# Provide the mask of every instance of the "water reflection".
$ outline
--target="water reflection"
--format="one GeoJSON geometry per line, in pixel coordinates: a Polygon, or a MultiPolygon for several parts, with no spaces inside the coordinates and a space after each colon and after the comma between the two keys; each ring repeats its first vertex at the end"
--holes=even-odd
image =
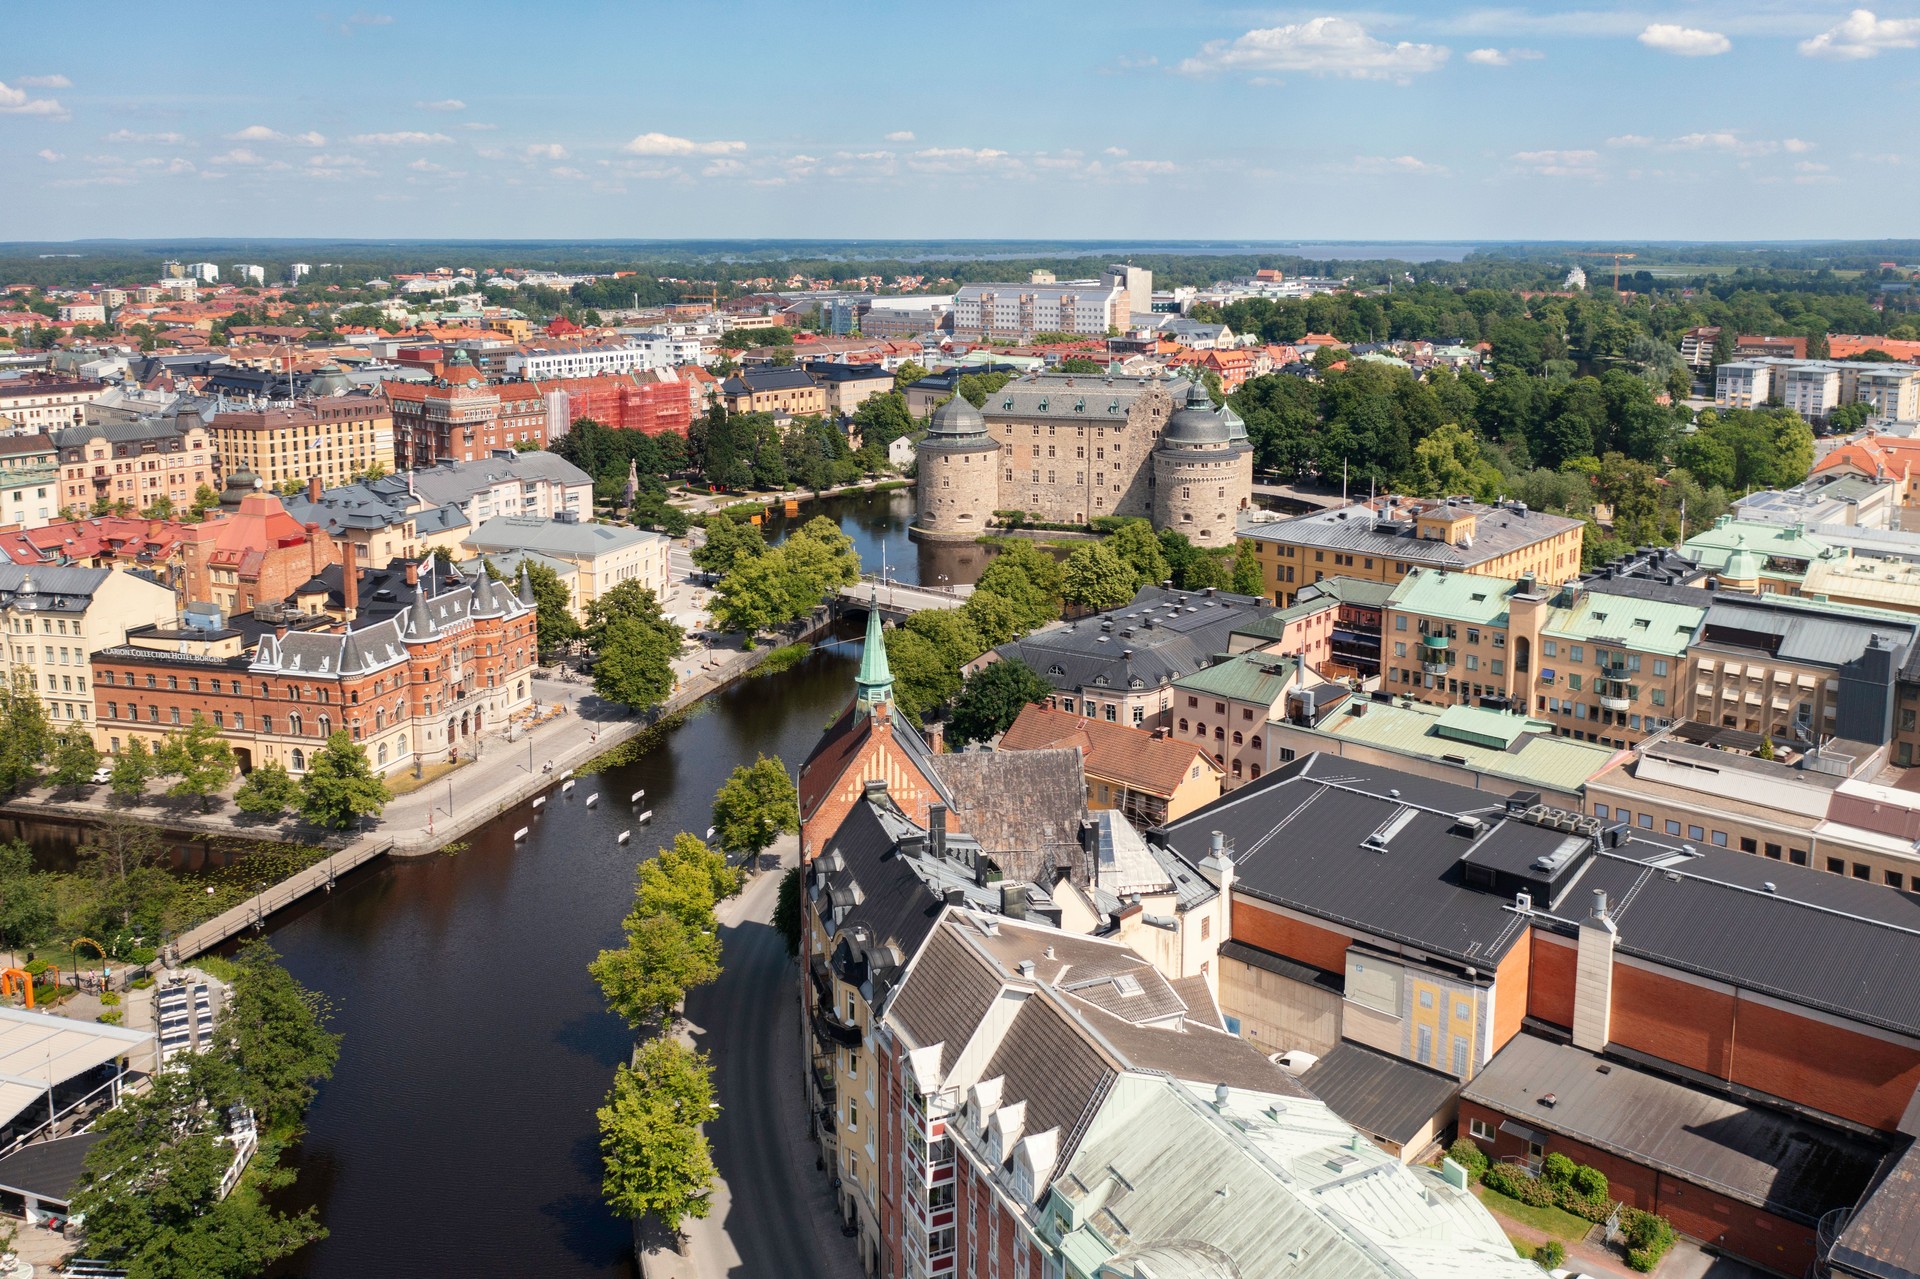
{"type": "Polygon", "coordinates": [[[976,583],[996,549],[974,543],[930,543],[913,540],[909,533],[915,509],[913,490],[896,490],[888,492],[839,495],[802,504],[798,518],[774,517],[765,524],[769,540],[779,541],[793,528],[820,514],[834,520],[853,540],[865,572],[879,574],[884,566],[892,580],[908,584],[955,585],[976,583]]]}

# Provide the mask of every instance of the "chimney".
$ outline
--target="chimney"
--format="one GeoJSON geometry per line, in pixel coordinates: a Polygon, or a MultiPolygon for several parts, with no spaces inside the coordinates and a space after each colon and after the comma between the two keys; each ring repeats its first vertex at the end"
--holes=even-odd
{"type": "Polygon", "coordinates": [[[1025,920],[1027,913],[1027,895],[1025,885],[1017,881],[1007,880],[1000,883],[1000,913],[1007,918],[1015,920],[1025,920]]]}
{"type": "Polygon", "coordinates": [[[310,502],[317,504],[321,501],[322,489],[320,478],[316,475],[310,475],[307,487],[307,497],[310,502]]]}
{"type": "Polygon", "coordinates": [[[351,545],[343,545],[344,557],[341,564],[343,581],[343,612],[346,621],[350,622],[356,619],[358,603],[358,574],[351,545]]]}
{"type": "Polygon", "coordinates": [[[405,581],[408,586],[417,587],[419,582],[419,565],[414,562],[407,562],[405,569],[405,581]]]}
{"type": "Polygon", "coordinates": [[[1572,1039],[1576,1047],[1593,1052],[1604,1051],[1610,1037],[1611,991],[1617,928],[1612,918],[1605,890],[1596,888],[1593,892],[1594,903],[1589,915],[1579,923],[1578,931],[1572,1039]]]}
{"type": "Polygon", "coordinates": [[[944,859],[946,854],[948,829],[947,825],[948,811],[944,805],[939,803],[932,803],[929,807],[929,831],[931,855],[937,859],[944,859]]]}

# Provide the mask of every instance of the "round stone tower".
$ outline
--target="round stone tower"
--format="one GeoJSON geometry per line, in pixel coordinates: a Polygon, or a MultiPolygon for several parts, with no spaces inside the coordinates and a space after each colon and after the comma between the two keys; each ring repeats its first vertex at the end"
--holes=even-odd
{"type": "Polygon", "coordinates": [[[988,432],[984,416],[969,402],[958,394],[933,412],[928,432],[918,445],[917,517],[911,533],[927,540],[972,540],[984,533],[998,497],[999,445],[988,432]]]}
{"type": "Polygon", "coordinates": [[[1184,402],[1169,418],[1153,455],[1156,527],[1180,532],[1200,547],[1221,547],[1233,544],[1237,512],[1251,503],[1253,453],[1243,422],[1228,406],[1215,410],[1203,386],[1197,380],[1189,387],[1184,402]]]}

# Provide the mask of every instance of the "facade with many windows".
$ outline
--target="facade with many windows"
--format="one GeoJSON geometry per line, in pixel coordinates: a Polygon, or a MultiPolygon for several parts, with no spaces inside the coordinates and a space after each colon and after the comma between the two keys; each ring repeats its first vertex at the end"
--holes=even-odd
{"type": "Polygon", "coordinates": [[[129,629],[173,620],[176,605],[173,591],[143,574],[104,568],[31,567],[0,563],[0,618],[6,627],[5,677],[12,688],[37,694],[56,730],[72,723],[89,724],[93,714],[89,653],[98,648],[120,643],[129,629]]]}

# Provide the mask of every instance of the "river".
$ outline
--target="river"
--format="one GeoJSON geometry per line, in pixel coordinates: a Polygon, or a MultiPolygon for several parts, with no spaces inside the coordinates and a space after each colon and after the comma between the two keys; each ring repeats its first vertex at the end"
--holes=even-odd
{"type": "Polygon", "coordinates": [[[994,548],[970,542],[932,543],[913,540],[909,533],[915,509],[915,494],[910,488],[885,492],[836,495],[803,503],[798,518],[773,517],[764,525],[768,539],[777,542],[797,526],[821,514],[835,521],[852,539],[865,573],[879,574],[884,568],[892,580],[906,584],[947,586],[975,583],[995,552],[994,548]]]}
{"type": "Polygon", "coordinates": [[[269,922],[273,942],[296,978],[332,998],[344,1044],[340,1064],[309,1112],[307,1136],[291,1160],[300,1177],[285,1202],[316,1205],[332,1235],[274,1270],[304,1279],[461,1279],[513,1275],[587,1279],[631,1274],[627,1227],[601,1206],[594,1116],[632,1035],[606,1011],[585,966],[600,949],[617,943],[638,860],[681,830],[705,831],[712,796],[735,765],[765,751],[796,766],[849,695],[859,644],[817,651],[787,673],[735,684],[636,763],[579,782],[570,800],[555,793],[537,818],[523,807],[477,832],[464,852],[377,864],[269,922]],[[626,797],[644,787],[652,825],[637,829],[626,797]],[[518,847],[510,833],[523,824],[534,830],[518,847]],[[626,849],[615,838],[629,827],[637,833],[626,849]]]}

